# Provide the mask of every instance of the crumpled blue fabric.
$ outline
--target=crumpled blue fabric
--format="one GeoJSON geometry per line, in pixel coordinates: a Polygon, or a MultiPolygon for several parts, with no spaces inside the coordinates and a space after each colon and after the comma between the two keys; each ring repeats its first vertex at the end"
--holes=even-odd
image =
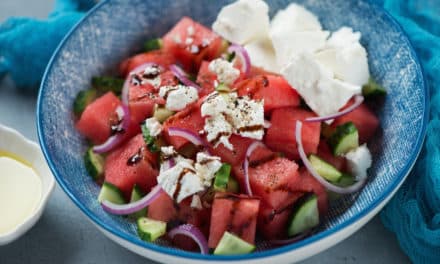
{"type": "Polygon", "coordinates": [[[430,118],[427,128],[427,133],[422,151],[411,173],[401,188],[381,213],[381,220],[387,228],[395,233],[402,249],[414,263],[440,263],[440,122],[439,118],[440,110],[440,1],[436,0],[411,0],[407,1],[395,0],[384,0],[380,2],[402,26],[407,33],[421,61],[430,91],[430,118]]]}
{"type": "MultiPolygon", "coordinates": [[[[427,78],[431,99],[430,119],[427,129],[427,134],[421,154],[410,175],[401,188],[381,213],[381,218],[385,226],[390,230],[395,233],[402,248],[414,263],[440,263],[440,116],[440,0],[369,0],[385,7],[397,20],[408,34],[420,59],[427,78]]],[[[37,88],[47,63],[54,50],[69,29],[83,16],[84,12],[96,3],[92,0],[58,0],[54,12],[50,14],[47,20],[40,20],[25,18],[11,18],[0,26],[0,76],[9,71],[16,84],[20,87],[37,88]]]]}
{"type": "Polygon", "coordinates": [[[10,18],[0,25],[0,77],[4,76],[8,72],[18,87],[29,90],[37,90],[47,64],[53,52],[61,40],[75,23],[83,16],[85,11],[92,7],[96,2],[91,0],[58,0],[53,11],[46,20],[40,20],[31,18],[19,17],[10,18]]]}

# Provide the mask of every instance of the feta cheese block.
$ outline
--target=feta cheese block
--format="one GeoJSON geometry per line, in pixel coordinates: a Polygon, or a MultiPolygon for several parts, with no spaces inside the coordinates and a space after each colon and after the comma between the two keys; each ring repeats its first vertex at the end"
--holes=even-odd
{"type": "Polygon", "coordinates": [[[286,32],[311,31],[320,31],[322,28],[320,23],[317,17],[312,13],[302,6],[295,3],[292,3],[284,9],[278,11],[271,21],[270,31],[276,31],[281,29],[286,32]]]}
{"type": "Polygon", "coordinates": [[[280,30],[271,32],[271,37],[276,56],[277,62],[281,67],[288,64],[288,63],[293,56],[306,52],[312,53],[324,47],[326,43],[326,40],[329,35],[329,31],[311,31],[291,32],[287,32],[284,30],[280,30]]]}
{"type": "Polygon", "coordinates": [[[159,96],[165,99],[166,103],[165,107],[172,111],[179,111],[183,109],[188,105],[198,100],[198,92],[196,88],[190,86],[180,85],[173,86],[162,86],[159,92],[159,96]]]}
{"type": "Polygon", "coordinates": [[[198,176],[202,179],[203,183],[206,187],[210,187],[215,176],[215,173],[219,170],[222,165],[221,159],[219,157],[215,156],[211,156],[205,153],[201,152],[199,152],[196,157],[196,161],[195,168],[198,176]]]}
{"type": "Polygon", "coordinates": [[[244,47],[248,53],[252,65],[262,68],[267,71],[277,73],[279,73],[279,69],[275,55],[275,51],[273,47],[272,42],[269,38],[259,39],[260,40],[253,41],[245,45],[244,47]]]}
{"type": "Polygon", "coordinates": [[[213,31],[232,43],[243,45],[255,40],[267,37],[269,32],[269,17],[268,13],[269,9],[268,5],[262,0],[239,0],[222,8],[218,15],[216,21],[212,24],[213,31]]]}
{"type": "Polygon", "coordinates": [[[360,179],[367,177],[367,170],[371,167],[372,163],[372,157],[370,152],[366,144],[363,144],[357,148],[345,154],[345,158],[347,159],[347,163],[349,171],[359,180],[360,179]]]}
{"type": "Polygon", "coordinates": [[[207,140],[216,147],[221,143],[230,150],[233,150],[233,146],[229,143],[229,138],[233,133],[239,135],[260,140],[263,138],[264,132],[264,102],[252,100],[248,96],[238,97],[236,93],[222,94],[214,92],[207,96],[201,107],[201,113],[202,117],[206,117],[205,120],[204,130],[207,135],[207,140]]]}
{"type": "Polygon", "coordinates": [[[220,58],[213,60],[209,63],[208,70],[217,75],[217,80],[221,83],[226,84],[224,85],[229,85],[233,84],[235,80],[239,77],[240,73],[240,71],[234,67],[232,63],[227,61],[227,60],[220,58]]]}
{"type": "Polygon", "coordinates": [[[190,206],[192,208],[199,209],[197,210],[202,210],[203,208],[202,202],[199,195],[193,195],[192,200],[190,206]]]}
{"type": "Polygon", "coordinates": [[[160,122],[154,117],[152,117],[145,120],[145,125],[147,128],[150,134],[150,136],[155,137],[159,135],[162,131],[162,126],[160,122]]]}
{"type": "Polygon", "coordinates": [[[324,116],[336,113],[339,109],[343,107],[353,95],[361,93],[361,87],[356,85],[350,84],[334,78],[332,72],[327,69],[323,66],[317,63],[313,55],[308,53],[303,53],[293,57],[288,65],[281,71],[283,76],[289,83],[303,98],[309,107],[320,116],[324,116]]]}
{"type": "Polygon", "coordinates": [[[352,84],[361,86],[368,82],[370,76],[369,71],[367,53],[364,47],[359,42],[361,35],[359,32],[354,32],[351,28],[343,27],[332,34],[327,43],[325,49],[316,53],[315,57],[317,61],[329,69],[334,73],[334,77],[352,84]]]}

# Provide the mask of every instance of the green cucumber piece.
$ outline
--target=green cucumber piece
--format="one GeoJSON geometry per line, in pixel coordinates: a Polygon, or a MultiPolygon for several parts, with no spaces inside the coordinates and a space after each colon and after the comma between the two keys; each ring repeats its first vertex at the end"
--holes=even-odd
{"type": "Polygon", "coordinates": [[[335,130],[328,140],[328,142],[331,147],[333,151],[334,155],[341,155],[346,153],[353,149],[357,148],[359,145],[359,138],[358,131],[355,125],[351,122],[348,122],[341,125],[337,126],[335,130]]]}
{"type": "Polygon", "coordinates": [[[229,177],[229,182],[228,180],[226,192],[233,193],[239,193],[240,189],[238,181],[233,177],[229,177]]]}
{"type": "MultiPolygon", "coordinates": [[[[132,190],[130,201],[130,203],[136,202],[137,201],[143,198],[144,194],[143,192],[137,184],[135,184],[132,190]]],[[[135,220],[141,217],[144,217],[147,213],[147,208],[144,208],[140,210],[129,215],[129,219],[130,218],[135,220]]]]}
{"type": "Polygon", "coordinates": [[[158,38],[154,38],[154,39],[147,40],[144,44],[144,51],[147,52],[155,50],[161,49],[163,45],[163,43],[162,39],[158,38]]]}
{"type": "Polygon", "coordinates": [[[123,195],[119,188],[110,183],[106,182],[104,182],[101,188],[101,190],[98,197],[98,200],[100,203],[105,200],[116,204],[124,204],[125,202],[123,195]]]}
{"type": "Polygon", "coordinates": [[[223,83],[219,83],[221,84],[218,84],[215,88],[216,91],[221,92],[225,92],[229,93],[231,90],[229,86],[223,83]]]}
{"type": "Polygon", "coordinates": [[[94,89],[89,89],[87,90],[79,91],[73,103],[73,111],[76,116],[79,117],[88,105],[91,103],[97,98],[98,94],[96,90],[94,89]]]}
{"type": "Polygon", "coordinates": [[[223,235],[217,246],[214,251],[213,255],[234,255],[245,254],[250,253],[255,250],[255,245],[253,245],[243,240],[237,236],[226,231],[223,235]]]}
{"type": "Polygon", "coordinates": [[[215,173],[214,185],[213,186],[215,191],[225,192],[228,186],[229,178],[230,180],[231,165],[227,164],[228,163],[223,163],[219,170],[215,173]]]}
{"type": "Polygon", "coordinates": [[[145,123],[144,122],[141,126],[141,130],[142,132],[143,138],[146,144],[148,149],[153,153],[157,152],[161,149],[160,148],[156,143],[156,137],[151,136],[150,133],[150,132],[145,123]]]}
{"type": "Polygon", "coordinates": [[[331,182],[336,182],[341,178],[342,174],[342,173],[333,166],[314,154],[309,155],[309,160],[312,165],[312,166],[320,176],[331,182]]]}
{"type": "Polygon", "coordinates": [[[167,108],[156,105],[155,106],[153,114],[153,118],[154,117],[161,123],[165,122],[170,116],[174,115],[175,112],[172,111],[167,109],[167,108]]]}
{"type": "Polygon", "coordinates": [[[110,76],[94,76],[96,77],[92,77],[92,86],[99,91],[104,93],[108,92],[112,92],[116,94],[120,94],[124,83],[124,79],[112,77],[110,76]]]}
{"type": "Polygon", "coordinates": [[[154,220],[146,217],[142,217],[137,220],[137,229],[139,237],[143,240],[148,242],[152,242],[156,240],[158,238],[166,233],[166,222],[154,220]]]}
{"type": "Polygon", "coordinates": [[[383,96],[387,93],[384,87],[378,84],[374,79],[370,78],[367,84],[363,85],[362,88],[362,92],[363,96],[368,98],[372,97],[383,96]]]}
{"type": "Polygon", "coordinates": [[[103,178],[104,172],[104,160],[103,156],[94,152],[92,148],[89,148],[86,152],[84,156],[84,159],[85,167],[89,175],[96,181],[97,181],[103,178]]]}
{"type": "MultiPolygon", "coordinates": [[[[335,185],[341,187],[347,187],[352,185],[355,183],[355,179],[352,175],[345,173],[343,173],[339,180],[339,181],[332,183],[335,185]]],[[[330,201],[334,201],[340,198],[343,195],[334,192],[328,191],[328,197],[330,201]]]]}
{"type": "Polygon", "coordinates": [[[304,199],[305,200],[301,199],[297,205],[298,207],[294,211],[288,226],[288,230],[287,232],[289,237],[297,235],[312,228],[318,226],[319,222],[318,199],[316,195],[312,194],[304,199]]]}

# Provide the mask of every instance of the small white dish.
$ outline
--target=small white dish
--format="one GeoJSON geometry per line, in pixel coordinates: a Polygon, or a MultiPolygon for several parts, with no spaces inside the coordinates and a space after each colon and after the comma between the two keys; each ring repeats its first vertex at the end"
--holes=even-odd
{"type": "Polygon", "coordinates": [[[41,197],[39,203],[32,213],[10,232],[4,234],[0,234],[0,246],[5,245],[15,240],[27,232],[38,221],[55,186],[55,181],[38,144],[26,138],[17,131],[0,124],[0,150],[17,156],[30,164],[40,178],[41,182],[41,197]]]}

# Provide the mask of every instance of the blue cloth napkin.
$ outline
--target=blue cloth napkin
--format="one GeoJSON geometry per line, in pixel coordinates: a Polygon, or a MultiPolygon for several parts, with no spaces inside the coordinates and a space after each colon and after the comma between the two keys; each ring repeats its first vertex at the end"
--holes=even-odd
{"type": "MultiPolygon", "coordinates": [[[[402,248],[414,263],[440,263],[440,135],[440,123],[439,119],[440,103],[440,0],[370,0],[382,6],[392,14],[402,26],[411,40],[424,68],[430,89],[431,101],[430,118],[426,140],[421,154],[412,172],[399,191],[381,213],[381,217],[384,224],[388,229],[395,233],[402,248]]],[[[54,12],[45,20],[38,20],[26,18],[11,18],[0,26],[0,75],[9,72],[14,80],[18,87],[37,89],[46,65],[51,55],[58,44],[71,27],[83,16],[84,12],[96,3],[92,0],[58,0],[54,12]]]]}

